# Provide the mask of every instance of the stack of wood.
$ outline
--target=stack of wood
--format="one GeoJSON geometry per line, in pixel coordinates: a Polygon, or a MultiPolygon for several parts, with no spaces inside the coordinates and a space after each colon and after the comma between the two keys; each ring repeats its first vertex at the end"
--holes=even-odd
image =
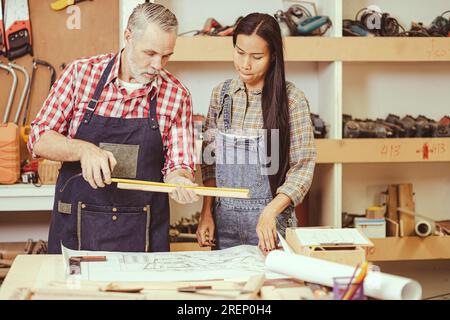
{"type": "Polygon", "coordinates": [[[414,195],[413,190],[413,184],[399,184],[397,185],[389,185],[387,193],[388,194],[386,219],[388,223],[387,226],[387,236],[415,236],[415,216],[398,210],[398,208],[403,208],[413,212],[415,211],[414,195]]]}

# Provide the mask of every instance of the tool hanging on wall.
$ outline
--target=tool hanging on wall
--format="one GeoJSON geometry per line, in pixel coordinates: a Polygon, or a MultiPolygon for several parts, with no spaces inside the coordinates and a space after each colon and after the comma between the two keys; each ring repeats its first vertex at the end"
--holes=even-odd
{"type": "Polygon", "coordinates": [[[9,118],[9,114],[10,114],[14,98],[14,97],[18,82],[17,76],[14,70],[10,67],[0,62],[0,69],[2,69],[8,72],[13,77],[13,81],[11,89],[6,107],[3,119],[3,123],[7,123],[9,118]]]}
{"type": "MultiPolygon", "coordinates": [[[[81,2],[87,1],[89,0],[57,0],[59,1],[52,2],[50,5],[51,9],[57,11],[62,10],[68,7],[69,6],[77,4],[81,2]]],[[[94,0],[90,0],[88,1],[92,1],[94,0]]]]}
{"type": "Polygon", "coordinates": [[[11,63],[8,63],[10,67],[23,73],[24,74],[25,82],[16,113],[13,122],[16,124],[18,124],[21,112],[22,111],[26,96],[29,94],[30,84],[30,77],[26,69],[22,66],[11,63]]]}
{"type": "Polygon", "coordinates": [[[20,175],[20,149],[18,129],[17,124],[11,123],[8,122],[9,116],[14,98],[15,93],[17,86],[17,76],[13,68],[9,66],[0,63],[0,69],[6,70],[13,78],[13,81],[8,101],[2,123],[0,126],[0,184],[12,184],[16,183],[20,175]]]}
{"type": "Polygon", "coordinates": [[[28,54],[33,55],[32,46],[32,41],[31,24],[29,10],[28,0],[5,0],[5,18],[4,18],[7,55],[9,60],[13,60],[28,54]]]}
{"type": "Polygon", "coordinates": [[[56,71],[54,67],[49,63],[43,60],[35,59],[33,60],[32,73],[30,83],[29,93],[27,99],[26,105],[23,118],[22,126],[20,135],[25,143],[29,142],[28,141],[28,137],[30,132],[30,125],[27,124],[28,116],[30,105],[30,101],[37,69],[39,65],[46,67],[50,73],[50,81],[49,92],[56,79],[56,71]]]}
{"type": "Polygon", "coordinates": [[[6,44],[5,37],[3,11],[3,1],[0,0],[0,55],[4,55],[6,52],[5,46],[6,44]]]}
{"type": "MultiPolygon", "coordinates": [[[[30,77],[26,69],[22,66],[11,63],[8,63],[10,67],[24,74],[25,82],[22,92],[14,119],[13,123],[17,126],[17,132],[19,132],[18,124],[22,109],[26,98],[29,94],[30,86],[30,77]]],[[[38,161],[34,159],[31,163],[27,164],[20,164],[21,170],[21,179],[22,183],[32,183],[36,185],[38,182],[38,161]]]]}

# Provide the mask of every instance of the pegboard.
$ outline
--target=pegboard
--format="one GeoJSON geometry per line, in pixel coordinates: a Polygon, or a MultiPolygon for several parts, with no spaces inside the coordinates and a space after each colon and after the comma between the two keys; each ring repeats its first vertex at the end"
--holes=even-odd
{"type": "MultiPolygon", "coordinates": [[[[58,77],[62,70],[62,65],[67,64],[78,58],[119,51],[119,29],[120,25],[119,12],[119,0],[102,0],[84,1],[68,9],[54,12],[49,5],[56,0],[29,0],[33,42],[33,50],[34,58],[47,61],[55,67],[58,77]]],[[[28,116],[28,124],[33,120],[40,109],[49,92],[50,72],[44,67],[39,67],[36,73],[30,104],[30,108],[28,116]]],[[[0,70],[0,117],[2,121],[12,83],[12,78],[5,70],[0,70]]],[[[8,121],[13,121],[25,82],[23,73],[16,71],[19,80],[12,109],[8,121]]],[[[28,55],[14,61],[14,63],[24,66],[31,76],[33,57],[28,55]]],[[[29,157],[25,146],[22,142],[22,159],[29,157]]],[[[1,63],[8,63],[6,58],[0,57],[1,63]]],[[[22,124],[24,109],[18,123],[22,124]]]]}

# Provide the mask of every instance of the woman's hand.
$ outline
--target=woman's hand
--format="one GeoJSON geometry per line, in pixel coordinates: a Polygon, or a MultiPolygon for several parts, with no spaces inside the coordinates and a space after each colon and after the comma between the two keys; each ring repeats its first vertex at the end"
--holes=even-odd
{"type": "Polygon", "coordinates": [[[215,225],[211,209],[203,209],[200,218],[198,227],[196,232],[198,244],[202,247],[206,246],[211,247],[215,247],[214,231],[215,233],[215,225]]]}
{"type": "Polygon", "coordinates": [[[258,245],[262,252],[266,254],[271,251],[276,249],[277,245],[277,238],[276,219],[278,215],[277,212],[271,209],[270,206],[267,206],[260,215],[256,230],[259,240],[258,245]]]}

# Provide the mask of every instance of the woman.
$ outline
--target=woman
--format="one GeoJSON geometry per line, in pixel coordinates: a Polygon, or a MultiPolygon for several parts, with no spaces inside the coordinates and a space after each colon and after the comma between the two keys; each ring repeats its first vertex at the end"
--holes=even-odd
{"type": "Polygon", "coordinates": [[[311,185],[316,155],[308,103],[303,93],[292,84],[285,80],[282,36],[278,22],[268,14],[252,13],[241,20],[237,26],[233,36],[234,54],[234,64],[240,79],[225,81],[213,90],[207,119],[204,149],[204,162],[209,163],[207,151],[213,144],[216,160],[215,165],[202,165],[202,173],[205,186],[243,188],[250,189],[250,199],[238,199],[205,197],[197,234],[198,243],[202,246],[214,246],[219,249],[245,244],[257,245],[266,253],[276,248],[277,242],[277,231],[284,236],[287,227],[296,225],[294,209],[303,199],[311,185]]]}

